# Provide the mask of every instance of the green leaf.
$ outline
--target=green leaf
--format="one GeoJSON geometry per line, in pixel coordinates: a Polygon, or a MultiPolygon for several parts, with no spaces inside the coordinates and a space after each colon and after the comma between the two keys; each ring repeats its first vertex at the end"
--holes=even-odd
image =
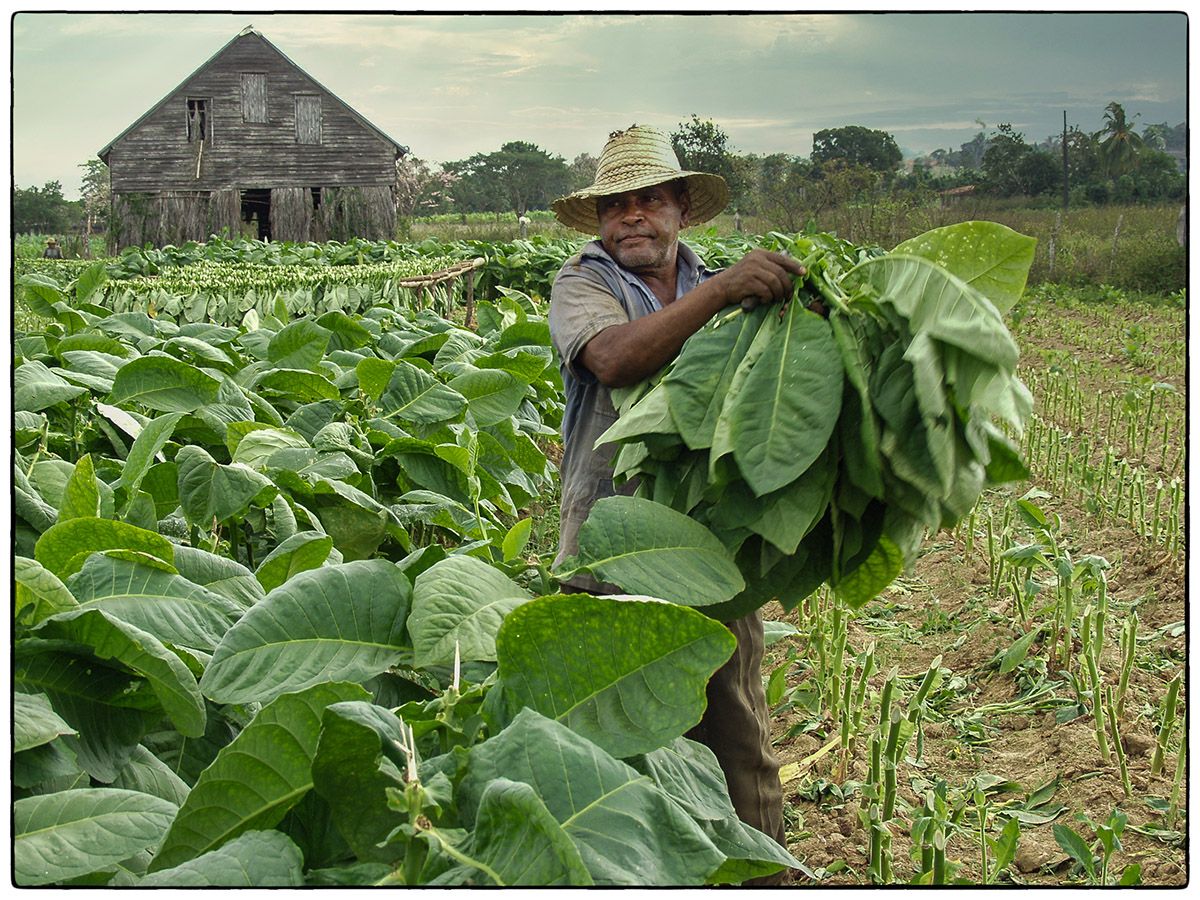
{"type": "Polygon", "coordinates": [[[121,620],[149,633],[162,642],[209,652],[213,651],[222,637],[243,612],[241,605],[179,575],[135,562],[96,555],[91,557],[71,579],[70,588],[81,605],[102,610],[121,620]]]}
{"type": "Polygon", "coordinates": [[[594,449],[598,449],[611,442],[627,441],[647,435],[674,435],[676,431],[665,386],[660,381],[626,413],[621,415],[594,443],[594,449]]]}
{"type": "Polygon", "coordinates": [[[493,425],[514,415],[525,397],[526,385],[505,371],[483,369],[459,375],[448,382],[448,387],[457,392],[466,399],[469,412],[478,427],[493,425]]]}
{"type": "Polygon", "coordinates": [[[1118,886],[1136,886],[1141,884],[1141,865],[1138,863],[1132,863],[1123,868],[1120,878],[1118,882],[1118,886]]]}
{"type": "Polygon", "coordinates": [[[734,322],[704,329],[690,337],[675,364],[662,380],[668,395],[671,413],[680,434],[689,449],[705,449],[712,446],[714,431],[735,372],[768,313],[766,307],[760,307],[751,312],[739,315],[734,322]]]}
{"type": "Polygon", "coordinates": [[[86,645],[101,659],[112,659],[146,678],[166,713],[179,731],[190,738],[204,734],[205,707],[194,677],[180,658],[151,634],[116,618],[103,610],[86,608],[60,614],[42,623],[36,632],[39,636],[76,642],[86,645]]]}
{"type": "Polygon", "coordinates": [[[764,620],[763,624],[764,634],[765,646],[770,646],[788,637],[799,633],[799,629],[794,625],[790,623],[770,620],[764,620]]]}
{"type": "Polygon", "coordinates": [[[634,768],[648,775],[698,823],[712,842],[728,858],[711,881],[719,883],[769,875],[789,867],[802,868],[800,863],[772,838],[740,821],[730,799],[726,779],[714,754],[708,747],[680,736],[669,745],[629,761],[634,768]]]}
{"type": "Polygon", "coordinates": [[[701,884],[723,862],[724,857],[685,812],[647,777],[617,760],[571,730],[528,709],[523,709],[509,726],[498,735],[471,748],[467,771],[457,791],[461,812],[472,819],[477,814],[486,787],[498,777],[530,785],[574,843],[596,884],[640,886],[701,884]]]}
{"type": "Polygon", "coordinates": [[[292,840],[279,831],[248,831],[214,850],[170,868],[152,873],[138,880],[135,888],[232,888],[286,888],[303,886],[303,855],[292,840]]]}
{"type": "Polygon", "coordinates": [[[265,492],[273,493],[277,490],[269,478],[242,464],[223,465],[218,463],[204,449],[189,444],[180,450],[175,460],[179,468],[179,492],[182,509],[190,522],[201,527],[211,528],[214,518],[220,522],[245,513],[253,501],[265,492]]]}
{"type": "Polygon", "coordinates": [[[121,473],[119,484],[131,494],[140,486],[142,480],[172,435],[183,413],[169,413],[147,422],[133,442],[121,473]]]}
{"type": "Polygon", "coordinates": [[[77,462],[64,490],[63,500],[59,507],[58,521],[62,522],[72,518],[89,517],[99,517],[101,513],[101,498],[94,467],[90,454],[84,454],[77,462]]]}
{"type": "Polygon", "coordinates": [[[332,333],[309,319],[299,319],[288,324],[272,337],[267,347],[267,358],[276,368],[314,370],[324,357],[332,333]]]}
{"type": "Polygon", "coordinates": [[[999,838],[995,840],[988,838],[988,844],[993,856],[991,875],[993,880],[1009,866],[1015,858],[1018,847],[1020,831],[1020,822],[1015,819],[1009,819],[1004,825],[999,838]]]}
{"type": "Polygon", "coordinates": [[[29,694],[21,692],[12,692],[12,752],[16,753],[49,743],[60,736],[77,733],[53,709],[48,698],[43,694],[29,694]]]}
{"type": "MultiPolygon", "coordinates": [[[[232,452],[231,461],[262,472],[269,468],[271,457],[279,450],[289,448],[307,450],[311,449],[308,441],[294,431],[266,426],[256,428],[243,435],[232,452]]],[[[234,430],[234,426],[230,426],[227,436],[234,430]]]]}
{"type": "Polygon", "coordinates": [[[14,787],[20,789],[23,795],[49,793],[88,786],[90,782],[88,774],[78,765],[74,754],[64,740],[49,743],[15,754],[12,759],[11,782],[14,787]]]}
{"type": "Polygon", "coordinates": [[[1062,850],[1083,867],[1090,880],[1094,881],[1096,876],[1093,855],[1086,841],[1077,833],[1067,826],[1056,824],[1052,829],[1056,841],[1062,850]]]}
{"type": "Polygon", "coordinates": [[[391,361],[372,358],[366,358],[357,363],[355,369],[360,391],[374,402],[378,402],[389,383],[397,364],[391,361]]]}
{"type": "Polygon", "coordinates": [[[985,426],[988,442],[989,460],[986,466],[986,477],[989,484],[998,484],[1029,479],[1031,471],[1020,457],[1019,449],[1010,439],[988,422],[985,426]]]}
{"type": "Polygon", "coordinates": [[[336,385],[320,373],[301,369],[287,368],[275,368],[265,373],[255,381],[254,388],[264,393],[274,394],[299,403],[306,403],[324,400],[340,400],[340,393],[336,385]]]}
{"type": "Polygon", "coordinates": [[[266,702],[284,692],[300,690],[332,680],[363,681],[399,662],[405,651],[404,627],[412,592],[407,579],[394,564],[380,559],[352,562],[302,572],[267,594],[231,628],[218,646],[200,684],[204,694],[219,703],[266,702]]]}
{"type": "Polygon", "coordinates": [[[190,413],[215,402],[221,383],[219,379],[191,365],[167,356],[144,356],[126,363],[117,373],[108,401],[115,405],[134,403],[161,412],[190,413]]]}
{"type": "Polygon", "coordinates": [[[88,265],[75,279],[75,300],[80,304],[92,301],[97,292],[109,279],[107,264],[104,260],[98,260],[88,265]]]}
{"type": "Polygon", "coordinates": [[[72,385],[39,361],[25,361],[13,371],[13,410],[36,412],[89,393],[86,388],[72,385]]]}
{"type": "Polygon", "coordinates": [[[904,567],[903,555],[894,542],[885,535],[880,537],[878,542],[868,557],[852,571],[843,575],[834,586],[837,595],[853,609],[858,609],[877,596],[900,574],[904,567]]]}
{"type": "Polygon", "coordinates": [[[265,597],[265,592],[250,570],[231,559],[213,554],[203,550],[185,545],[176,547],[175,564],[180,575],[189,580],[234,601],[245,609],[265,597]]]}
{"type": "Polygon", "coordinates": [[[386,417],[427,425],[456,419],[468,405],[466,399],[455,390],[408,362],[399,362],[393,372],[386,389],[379,399],[379,404],[386,417]]]}
{"type": "Polygon", "coordinates": [[[1006,674],[1014,670],[1027,656],[1030,646],[1043,630],[1043,626],[1039,626],[1029,631],[1016,641],[1012,645],[1004,654],[999,670],[1001,674],[1006,674]]]}
{"type": "Polygon", "coordinates": [[[530,516],[519,520],[510,528],[503,539],[501,547],[504,561],[515,560],[520,557],[528,543],[532,530],[533,520],[530,516]]]}
{"type": "Polygon", "coordinates": [[[942,267],[986,296],[1003,316],[1022,295],[1035,254],[1036,240],[995,222],[970,221],[931,230],[908,240],[894,248],[893,253],[920,256],[942,267]]]}
{"type": "Polygon", "coordinates": [[[323,712],[322,729],[312,766],[314,790],[329,804],[332,819],[358,859],[393,863],[404,854],[403,844],[384,845],[387,838],[403,821],[401,814],[389,807],[387,789],[403,789],[406,760],[397,748],[406,741],[400,720],[396,714],[367,702],[353,701],[332,704],[323,712]]]}
{"type": "Polygon", "coordinates": [[[724,626],[693,610],[667,603],[571,595],[542,597],[511,612],[499,630],[497,645],[500,679],[512,707],[525,706],[562,723],[615,756],[624,757],[662,747],[700,721],[706,706],[706,682],[732,654],[737,642],[724,626]]]}
{"type": "Polygon", "coordinates": [[[24,301],[29,308],[38,315],[48,318],[54,318],[56,314],[55,304],[66,301],[66,297],[57,281],[49,276],[39,273],[32,273],[16,277],[16,284],[22,288],[21,295],[24,301]]]}
{"type": "Polygon", "coordinates": [[[174,550],[171,542],[157,534],[119,521],[97,518],[76,518],[55,525],[42,534],[35,546],[35,559],[60,579],[68,576],[81,569],[88,553],[113,549],[130,550],[146,553],[168,563],[173,562],[174,550]]]}
{"type": "Polygon", "coordinates": [[[112,783],[112,787],[138,791],[158,797],[179,806],[183,804],[190,790],[189,786],[173,769],[143,746],[139,744],[134,750],[131,756],[112,783]]]}
{"type": "Polygon", "coordinates": [[[722,543],[699,523],[663,505],[639,498],[616,496],[599,500],[579,530],[579,556],[564,562],[564,567],[574,564],[587,569],[605,581],[615,583],[628,592],[667,600],[687,606],[704,606],[725,601],[737,594],[746,584],[722,543]]]}
{"type": "Polygon", "coordinates": [[[125,358],[110,355],[99,351],[86,350],[64,351],[59,350],[59,355],[63,362],[63,367],[60,371],[62,377],[70,382],[80,384],[98,393],[106,393],[111,390],[116,373],[126,362],[125,358]]]}
{"type": "Polygon", "coordinates": [[[149,868],[151,872],[169,869],[219,847],[248,831],[273,828],[312,786],[312,761],[320,734],[322,712],[330,703],[367,699],[367,693],[359,686],[325,681],[302,692],[282,695],[263,707],[233,741],[221,750],[211,765],[203,771],[174,820],[149,868]]]}
{"type": "Polygon", "coordinates": [[[78,607],[78,601],[60,579],[36,561],[16,555],[13,566],[13,574],[15,586],[15,596],[14,617],[16,621],[34,625],[52,615],[78,607]]]}
{"type": "Polygon", "coordinates": [[[20,886],[35,886],[61,882],[107,868],[155,845],[161,838],[176,813],[175,805],[159,798],[137,792],[107,788],[85,788],[20,799],[13,803],[13,870],[15,883],[20,886]]]}
{"type": "Polygon", "coordinates": [[[967,351],[976,358],[1008,372],[1015,370],[1019,351],[995,306],[977,290],[923,257],[900,254],[879,257],[862,262],[843,277],[842,289],[869,288],[881,304],[890,306],[907,319],[908,327],[913,335],[925,332],[931,337],[967,351]]]}
{"type": "Polygon", "coordinates": [[[101,664],[92,655],[69,655],[39,642],[17,642],[14,652],[14,686],[25,693],[45,693],[57,713],[78,733],[78,738],[67,736],[62,739],[75,753],[79,765],[98,781],[108,783],[115,779],[150,724],[162,717],[154,697],[144,697],[137,687],[146,684],[130,674],[101,664]],[[139,707],[146,704],[154,709],[152,713],[139,707]]]}
{"type": "Polygon", "coordinates": [[[588,886],[594,883],[576,846],[530,785],[500,777],[486,785],[480,800],[470,850],[476,880],[501,886],[588,886]],[[483,873],[486,878],[480,879],[477,873],[483,873]]]}
{"type": "Polygon", "coordinates": [[[328,535],[313,531],[304,531],[291,535],[272,550],[263,560],[256,571],[255,576],[265,591],[271,591],[299,573],[320,567],[328,559],[333,548],[333,539],[328,535]]]}
{"type": "Polygon", "coordinates": [[[503,619],[514,609],[530,600],[532,596],[497,569],[478,559],[466,556],[452,556],[430,567],[415,579],[408,630],[412,637],[415,666],[448,665],[454,661],[456,644],[462,660],[496,660],[496,635],[503,619]]]}
{"type": "Polygon", "coordinates": [[[793,482],[823,453],[841,411],[843,371],[841,357],[828,322],[823,317],[804,308],[800,303],[791,303],[782,326],[745,377],[740,390],[726,398],[722,415],[728,414],[733,437],[733,454],[745,480],[760,497],[793,482]]]}

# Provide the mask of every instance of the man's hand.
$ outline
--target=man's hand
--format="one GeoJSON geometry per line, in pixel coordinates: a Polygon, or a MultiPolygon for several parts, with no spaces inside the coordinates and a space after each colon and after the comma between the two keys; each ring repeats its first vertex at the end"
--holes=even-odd
{"type": "Polygon", "coordinates": [[[797,260],[785,254],[757,249],[752,251],[728,269],[714,276],[710,281],[719,282],[725,293],[727,304],[740,303],[746,310],[790,297],[793,289],[793,276],[802,276],[806,271],[797,260]]]}

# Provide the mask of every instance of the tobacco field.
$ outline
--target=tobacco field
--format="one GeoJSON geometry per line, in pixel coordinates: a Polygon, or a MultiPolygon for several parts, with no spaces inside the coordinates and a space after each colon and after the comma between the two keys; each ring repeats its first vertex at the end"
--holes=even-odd
{"type": "Polygon", "coordinates": [[[554,571],[562,386],[545,319],[551,279],[579,241],[280,244],[221,240],[91,262],[19,260],[15,275],[14,394],[13,852],[15,883],[28,886],[693,885],[735,883],[791,868],[794,886],[876,884],[1181,885],[1187,882],[1186,385],[1185,298],[1025,281],[1033,248],[984,229],[882,251],[815,234],[692,239],[709,266],[728,265],[756,243],[786,248],[824,274],[810,285],[834,310],[827,321],[794,300],[781,315],[729,315],[697,338],[729,363],[721,407],[700,404],[686,362],[620,398],[618,477],[640,476],[639,494],[599,506],[573,565],[621,585],[622,598],[562,594],[554,571]],[[766,687],[785,795],[786,851],[736,819],[713,754],[683,736],[704,711],[706,680],[734,651],[723,619],[761,606],[767,625],[766,687]],[[749,430],[761,372],[797,369],[800,343],[826,354],[837,384],[808,384],[795,397],[835,396],[835,405],[800,404],[805,429],[749,430]],[[956,247],[965,234],[1011,264],[976,272],[956,247]],[[898,283],[947,299],[929,322],[898,298],[898,283]],[[901,354],[914,375],[905,400],[894,387],[901,354]],[[858,437],[889,465],[844,451],[858,437]],[[955,390],[933,400],[944,371],[956,373],[955,390]],[[479,259],[456,280],[421,281],[479,259]]]}

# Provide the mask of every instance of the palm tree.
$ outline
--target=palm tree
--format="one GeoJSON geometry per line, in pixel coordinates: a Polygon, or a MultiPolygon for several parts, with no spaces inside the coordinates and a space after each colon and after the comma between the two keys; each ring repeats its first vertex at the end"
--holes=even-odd
{"type": "Polygon", "coordinates": [[[1117,177],[1136,165],[1138,155],[1144,145],[1143,138],[1133,131],[1132,121],[1127,121],[1124,109],[1119,103],[1113,101],[1106,106],[1104,120],[1106,126],[1093,136],[1101,140],[1098,146],[1100,158],[1107,174],[1111,177],[1117,177]]]}

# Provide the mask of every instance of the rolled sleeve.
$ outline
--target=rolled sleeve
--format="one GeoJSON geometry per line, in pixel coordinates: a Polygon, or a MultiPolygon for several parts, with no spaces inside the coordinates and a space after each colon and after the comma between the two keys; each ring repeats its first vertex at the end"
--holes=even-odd
{"type": "Polygon", "coordinates": [[[578,356],[589,341],[606,328],[627,323],[630,318],[619,301],[601,281],[580,267],[573,271],[565,269],[553,283],[548,321],[553,344],[568,371],[582,381],[591,381],[595,378],[584,366],[575,364],[578,356]]]}

